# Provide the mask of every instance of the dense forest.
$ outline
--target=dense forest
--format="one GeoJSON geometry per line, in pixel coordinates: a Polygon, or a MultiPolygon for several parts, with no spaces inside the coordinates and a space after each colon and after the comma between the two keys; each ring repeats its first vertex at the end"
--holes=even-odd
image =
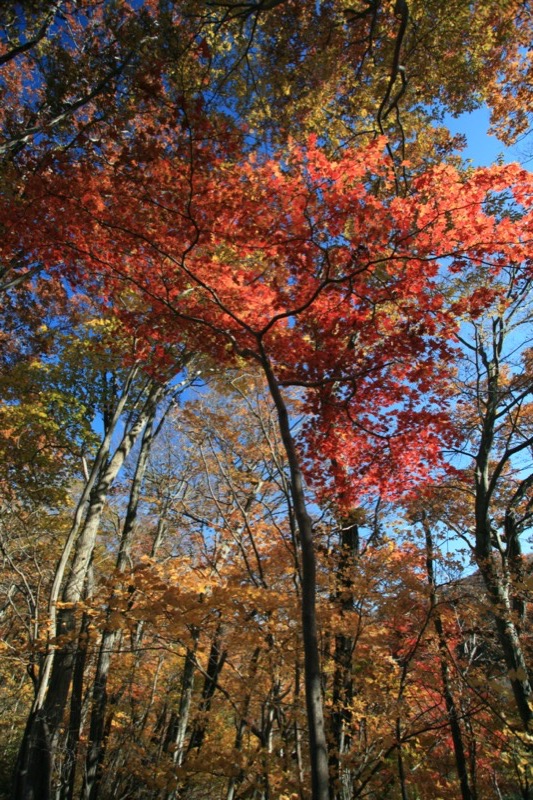
{"type": "Polygon", "coordinates": [[[525,0],[3,0],[0,17],[0,797],[27,800],[533,800],[533,678],[531,525],[533,512],[533,175],[517,163],[476,169],[460,155],[465,139],[448,131],[445,120],[482,107],[490,108],[493,134],[528,151],[533,108],[533,6],[525,0]]]}

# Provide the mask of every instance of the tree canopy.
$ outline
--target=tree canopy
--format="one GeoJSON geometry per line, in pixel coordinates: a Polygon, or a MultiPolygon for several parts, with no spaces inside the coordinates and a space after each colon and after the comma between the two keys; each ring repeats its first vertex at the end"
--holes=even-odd
{"type": "Polygon", "coordinates": [[[0,533],[5,705],[0,731],[2,792],[16,800],[253,798],[294,800],[531,798],[532,727],[531,557],[523,553],[532,515],[531,341],[533,175],[516,163],[474,170],[461,160],[461,138],[450,135],[444,117],[488,105],[494,132],[507,144],[527,133],[530,119],[532,10],[526,2],[402,0],[210,2],[206,0],[6,1],[0,11],[0,289],[2,297],[0,344],[0,533]]]}

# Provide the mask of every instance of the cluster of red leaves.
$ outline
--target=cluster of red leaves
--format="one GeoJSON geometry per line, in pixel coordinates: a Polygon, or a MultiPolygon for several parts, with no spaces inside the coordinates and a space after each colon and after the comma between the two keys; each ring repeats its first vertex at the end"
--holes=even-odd
{"type": "Polygon", "coordinates": [[[243,359],[271,365],[281,386],[301,386],[308,422],[302,431],[312,480],[323,490],[333,481],[341,504],[353,505],[356,494],[378,488],[392,495],[405,491],[438,463],[448,429],[446,410],[447,383],[458,314],[478,311],[487,299],[479,288],[455,303],[447,303],[439,287],[439,271],[483,266],[489,277],[506,264],[529,262],[533,215],[527,208],[533,191],[533,177],[516,166],[480,170],[466,179],[449,166],[440,166],[419,177],[408,197],[394,196],[394,178],[383,155],[384,142],[378,139],[371,146],[330,159],[314,140],[262,161],[252,156],[237,164],[200,140],[189,151],[187,160],[159,152],[148,157],[132,151],[100,171],[66,165],[28,185],[6,247],[17,247],[76,282],[91,284],[113,304],[127,326],[162,360],[169,356],[168,344],[180,343],[208,353],[222,365],[233,366],[243,359]],[[513,192],[523,214],[498,218],[486,209],[487,196],[504,190],[513,192]]]}

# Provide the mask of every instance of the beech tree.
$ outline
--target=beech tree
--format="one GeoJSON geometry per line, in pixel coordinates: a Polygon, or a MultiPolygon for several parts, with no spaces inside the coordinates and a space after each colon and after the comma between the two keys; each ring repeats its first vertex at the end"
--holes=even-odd
{"type": "MultiPolygon", "coordinates": [[[[34,673],[35,697],[20,751],[15,789],[22,796],[33,796],[35,780],[39,787],[38,791],[45,794],[49,789],[57,743],[76,662],[76,643],[77,617],[74,606],[91,592],[86,585],[106,497],[127,456],[147,425],[156,413],[158,401],[165,395],[165,384],[141,373],[138,365],[134,361],[124,370],[121,381],[118,371],[110,375],[110,362],[106,363],[102,377],[103,393],[98,399],[102,406],[103,429],[101,439],[91,459],[88,452],[84,453],[84,481],[73,512],[71,524],[55,570],[47,601],[49,633],[40,661],[38,672],[34,673]]],[[[122,355],[128,353],[125,341],[122,355]]]]}
{"type": "Polygon", "coordinates": [[[484,312],[467,309],[458,337],[462,351],[457,379],[457,413],[460,436],[456,451],[463,461],[467,458],[470,463],[434,493],[436,504],[433,514],[454,531],[470,548],[487,590],[518,714],[525,731],[531,727],[531,702],[530,665],[526,654],[528,634],[524,628],[528,600],[528,562],[522,553],[521,537],[530,527],[530,403],[531,385],[528,366],[529,342],[526,332],[531,322],[530,274],[528,268],[511,262],[488,284],[486,275],[478,269],[458,279],[493,295],[491,304],[484,312]],[[458,500],[454,507],[449,504],[453,496],[458,500]]]}

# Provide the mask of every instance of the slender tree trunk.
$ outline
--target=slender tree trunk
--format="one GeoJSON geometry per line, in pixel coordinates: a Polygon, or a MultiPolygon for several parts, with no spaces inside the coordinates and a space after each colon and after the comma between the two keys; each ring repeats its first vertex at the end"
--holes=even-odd
{"type": "Polygon", "coordinates": [[[422,522],[425,534],[426,550],[426,569],[430,593],[430,605],[433,622],[438,639],[440,670],[444,697],[452,738],[456,767],[458,775],[462,800],[476,800],[475,793],[470,785],[468,773],[468,765],[460,723],[460,718],[451,688],[447,655],[447,644],[441,616],[439,612],[434,566],[434,547],[432,533],[429,524],[424,514],[422,522]]]}
{"type": "MultiPolygon", "coordinates": [[[[207,717],[211,708],[213,698],[217,685],[219,677],[227,657],[227,652],[221,647],[222,631],[222,624],[219,623],[212,641],[205,674],[201,698],[198,709],[199,717],[193,726],[186,750],[182,751],[181,764],[185,761],[188,753],[194,749],[198,752],[201,750],[207,730],[208,721],[207,717]]],[[[182,786],[177,788],[174,796],[186,800],[190,789],[190,783],[188,778],[182,786]]]]}
{"type": "MultiPolygon", "coordinates": [[[[333,681],[333,705],[331,720],[332,747],[329,756],[330,778],[330,797],[334,800],[349,800],[352,796],[351,776],[341,769],[341,756],[349,749],[352,735],[352,716],[351,707],[353,699],[353,688],[352,671],[355,637],[341,633],[336,635],[334,656],[335,666],[333,681]]],[[[354,606],[353,581],[353,572],[355,565],[355,560],[359,554],[359,535],[358,526],[349,520],[342,520],[339,547],[340,556],[337,571],[337,583],[334,599],[341,607],[341,617],[353,610],[354,606]]]]}
{"type": "Polygon", "coordinates": [[[101,774],[100,770],[105,750],[105,728],[107,704],[108,700],[107,685],[107,676],[116,637],[116,633],[104,632],[100,646],[98,659],[92,694],[92,704],[89,733],[89,741],[86,759],[84,782],[81,798],[97,797],[101,774]]]}
{"type": "MultiPolygon", "coordinates": [[[[57,637],[61,637],[59,646],[49,649],[42,668],[37,695],[23,738],[16,769],[13,800],[51,800],[51,785],[54,756],[58,733],[66,708],[75,662],[75,636],[77,618],[74,606],[80,599],[97,537],[102,513],[108,492],[161,395],[163,388],[152,384],[134,421],[124,435],[121,442],[108,462],[99,452],[97,459],[100,471],[97,476],[94,467],[77,508],[73,525],[57,569],[50,600],[50,618],[57,637]],[[61,597],[65,606],[57,612],[57,601],[69,554],[75,543],[75,550],[61,597]],[[82,522],[83,509],[88,502],[86,516],[82,522]]],[[[113,426],[119,422],[115,411],[113,426]]],[[[109,431],[104,439],[110,441],[109,431]]]]}
{"type": "MultiPolygon", "coordinates": [[[[246,727],[246,719],[250,705],[252,696],[252,691],[248,689],[241,704],[240,717],[237,721],[237,729],[235,737],[234,748],[236,752],[240,752],[242,748],[244,731],[246,727]]],[[[248,686],[251,686],[256,675],[259,659],[262,649],[261,647],[256,647],[253,652],[250,661],[250,668],[248,678],[248,686]]],[[[226,800],[234,800],[237,787],[241,784],[245,774],[241,769],[238,775],[230,779],[226,795],[226,800]]]]}
{"type": "Polygon", "coordinates": [[[478,560],[478,565],[486,586],[488,596],[491,602],[498,636],[501,645],[516,706],[525,731],[530,731],[533,723],[533,692],[529,675],[528,667],[515,621],[508,588],[503,582],[491,562],[478,560]]]}
{"type": "MultiPolygon", "coordinates": [[[[166,752],[173,746],[172,761],[177,767],[181,767],[186,754],[185,741],[192,703],[194,676],[196,669],[196,652],[199,639],[199,630],[195,628],[193,632],[193,646],[187,649],[183,669],[182,682],[179,706],[177,711],[172,712],[163,748],[166,752]]],[[[177,800],[180,796],[180,789],[178,788],[164,794],[166,800],[177,800]]]]}
{"type": "Polygon", "coordinates": [[[295,757],[300,797],[301,799],[305,797],[304,778],[304,762],[302,752],[302,733],[298,718],[298,712],[299,700],[301,692],[300,690],[301,682],[300,678],[301,672],[300,665],[297,660],[295,664],[295,677],[294,700],[294,737],[295,757]]]}
{"type": "MultiPolygon", "coordinates": [[[[510,588],[509,553],[501,553],[501,570],[496,567],[493,552],[493,542],[497,535],[492,526],[491,509],[498,478],[510,455],[504,456],[492,473],[491,461],[501,398],[500,363],[506,329],[503,319],[496,319],[493,324],[493,337],[491,349],[489,353],[480,339],[477,348],[477,355],[484,367],[487,384],[486,396],[483,400],[482,428],[479,446],[475,461],[475,544],[474,551],[477,564],[484,581],[488,597],[492,607],[497,631],[508,672],[516,707],[525,731],[530,731],[533,723],[533,691],[527,665],[516,622],[510,588]]],[[[516,536],[511,545],[511,558],[518,556],[518,541],[516,536]]],[[[527,479],[523,484],[527,490],[531,485],[527,479]]],[[[506,523],[513,524],[508,512],[506,523]]],[[[511,504],[520,500],[515,496],[511,504]]]]}
{"type": "Polygon", "coordinates": [[[305,682],[305,691],[309,737],[309,749],[311,772],[312,800],[329,800],[328,756],[322,697],[320,657],[316,613],[316,559],[314,546],[312,521],[307,510],[301,467],[295,443],[292,434],[287,408],[277,380],[265,353],[263,352],[262,365],[277,413],[280,432],[288,461],[290,474],[290,487],[298,528],[301,550],[302,584],[302,627],[304,650],[305,682]]]}
{"type": "Polygon", "coordinates": [[[533,692],[528,669],[517,626],[510,591],[510,577],[508,573],[508,565],[504,560],[501,571],[495,565],[492,550],[492,530],[490,521],[486,467],[488,463],[488,456],[487,463],[483,465],[483,470],[478,467],[476,493],[476,534],[475,557],[487,591],[488,598],[492,606],[496,628],[508,672],[516,707],[525,731],[530,731],[533,721],[533,692]]]}
{"type": "MultiPolygon", "coordinates": [[[[81,796],[83,800],[97,800],[105,747],[104,733],[108,698],[107,685],[111,660],[119,632],[105,628],[102,634],[93,687],[90,719],[89,742],[86,759],[84,784],[81,796]]],[[[155,405],[151,410],[142,434],[138,458],[132,484],[118,552],[116,570],[118,574],[124,573],[128,564],[130,550],[141,490],[145,475],[153,437],[153,427],[156,409],[155,405]]],[[[107,611],[107,619],[112,612],[113,596],[107,611]]]]}
{"type": "MultiPolygon", "coordinates": [[[[69,721],[63,767],[61,774],[60,800],[74,800],[74,795],[79,744],[83,721],[83,700],[85,671],[88,654],[88,636],[90,621],[90,615],[84,612],[79,635],[73,674],[69,721]]],[[[86,600],[93,596],[94,586],[93,571],[91,566],[87,577],[86,600]]]]}
{"type": "Polygon", "coordinates": [[[194,726],[191,735],[187,750],[189,752],[194,749],[201,750],[207,729],[207,716],[211,708],[213,695],[214,695],[219,677],[227,657],[227,652],[223,649],[221,644],[222,634],[222,625],[219,624],[212,641],[208,661],[204,682],[199,710],[200,712],[200,718],[194,726]]]}
{"type": "Polygon", "coordinates": [[[402,800],[410,800],[408,795],[403,757],[402,734],[400,717],[397,717],[396,722],[397,752],[397,762],[401,796],[402,800]]]}
{"type": "Polygon", "coordinates": [[[196,669],[196,661],[195,656],[197,644],[199,637],[199,632],[195,631],[193,648],[188,648],[183,669],[182,686],[175,730],[173,737],[173,741],[174,749],[172,758],[174,763],[179,767],[182,765],[185,753],[185,747],[186,733],[189,719],[193,693],[194,674],[196,669]]]}

